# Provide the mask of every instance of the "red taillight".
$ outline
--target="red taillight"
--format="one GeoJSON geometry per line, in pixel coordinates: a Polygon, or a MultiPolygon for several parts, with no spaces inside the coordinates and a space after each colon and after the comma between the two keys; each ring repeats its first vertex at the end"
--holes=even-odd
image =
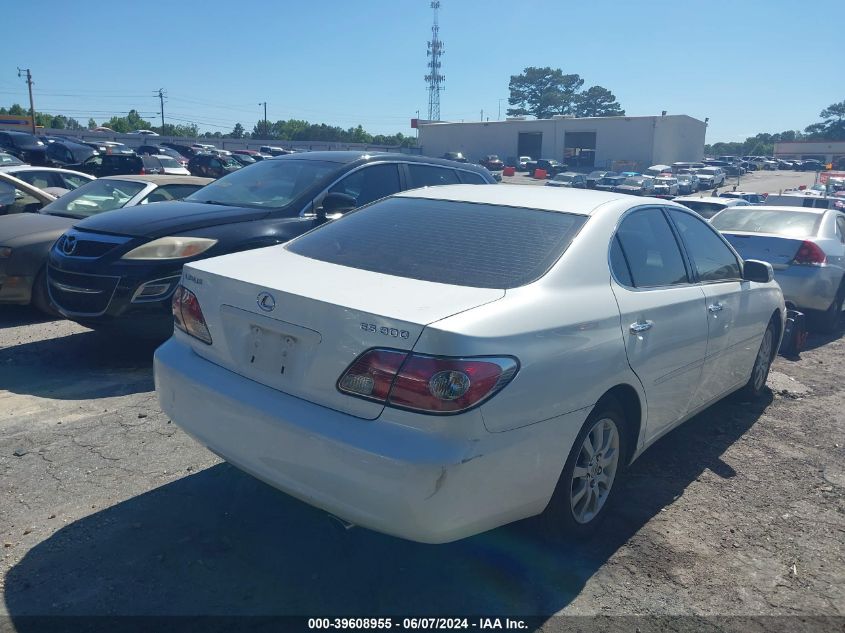
{"type": "Polygon", "coordinates": [[[144,167],[141,167],[140,171],[138,172],[140,176],[141,175],[145,175],[146,173],[144,167]]]}
{"type": "Polygon", "coordinates": [[[208,344],[213,342],[198,300],[195,294],[180,284],[175,290],[172,301],[172,310],[175,327],[208,344]]]}
{"type": "Polygon", "coordinates": [[[810,241],[804,241],[801,245],[793,259],[792,264],[821,266],[826,263],[826,255],[822,249],[816,244],[810,241]]]}
{"type": "Polygon", "coordinates": [[[416,410],[428,413],[455,413],[467,410],[491,397],[505,386],[517,374],[518,362],[510,357],[484,358],[444,358],[384,349],[372,349],[359,356],[347,369],[338,382],[338,389],[342,392],[381,402],[393,407],[416,410]]]}

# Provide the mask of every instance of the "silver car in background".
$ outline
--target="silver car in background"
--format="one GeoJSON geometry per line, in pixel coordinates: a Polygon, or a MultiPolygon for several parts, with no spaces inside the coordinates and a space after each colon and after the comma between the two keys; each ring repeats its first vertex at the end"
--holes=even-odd
{"type": "Polygon", "coordinates": [[[674,198],[673,201],[683,205],[699,214],[703,218],[709,220],[724,209],[733,206],[750,206],[750,203],[744,200],[721,197],[688,196],[674,198]]]}
{"type": "Polygon", "coordinates": [[[801,309],[813,311],[816,328],[825,332],[832,332],[837,328],[845,297],[845,284],[843,280],[845,261],[845,214],[835,210],[793,207],[759,206],[727,208],[711,220],[712,225],[721,231],[742,257],[759,259],[771,263],[786,300],[801,309]]]}

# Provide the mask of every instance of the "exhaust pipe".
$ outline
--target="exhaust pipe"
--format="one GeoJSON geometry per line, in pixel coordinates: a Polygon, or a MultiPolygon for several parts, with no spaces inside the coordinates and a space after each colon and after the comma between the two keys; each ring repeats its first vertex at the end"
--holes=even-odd
{"type": "Polygon", "coordinates": [[[356,525],[341,518],[335,515],[326,512],[326,516],[334,521],[346,531],[348,531],[356,527],[356,525]]]}

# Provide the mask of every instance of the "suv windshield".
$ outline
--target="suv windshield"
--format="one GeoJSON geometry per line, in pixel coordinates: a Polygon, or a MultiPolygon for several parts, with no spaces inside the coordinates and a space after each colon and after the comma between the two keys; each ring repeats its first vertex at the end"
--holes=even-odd
{"type": "Polygon", "coordinates": [[[85,218],[106,211],[121,208],[133,197],[143,190],[147,183],[143,182],[105,178],[92,181],[64,195],[55,201],[45,206],[40,212],[46,214],[77,218],[85,218]]]}
{"type": "Polygon", "coordinates": [[[321,182],[340,169],[338,163],[312,160],[280,159],[260,161],[246,169],[237,170],[210,184],[184,199],[190,202],[211,203],[260,208],[275,208],[284,207],[307,189],[321,182]]]}
{"type": "Polygon", "coordinates": [[[345,216],[289,243],[286,248],[295,254],[330,263],[390,275],[438,283],[481,288],[515,288],[532,282],[544,275],[565,250],[587,218],[583,216],[559,212],[461,202],[397,197],[382,200],[345,216]]]}

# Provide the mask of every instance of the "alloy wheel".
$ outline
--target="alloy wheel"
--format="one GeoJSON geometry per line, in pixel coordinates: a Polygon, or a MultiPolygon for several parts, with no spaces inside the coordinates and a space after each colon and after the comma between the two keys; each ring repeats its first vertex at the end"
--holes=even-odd
{"type": "Polygon", "coordinates": [[[584,524],[590,523],[599,513],[606,502],[616,476],[619,463],[620,439],[618,427],[612,419],[604,418],[597,421],[585,436],[574,466],[570,490],[570,505],[573,517],[577,523],[584,524]]]}

